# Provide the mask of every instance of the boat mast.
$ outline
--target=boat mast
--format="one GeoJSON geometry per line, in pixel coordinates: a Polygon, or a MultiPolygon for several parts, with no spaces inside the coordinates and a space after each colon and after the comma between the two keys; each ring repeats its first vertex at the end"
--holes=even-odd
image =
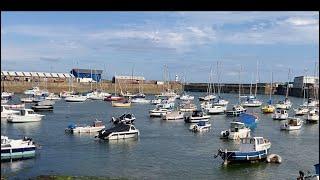
{"type": "Polygon", "coordinates": [[[114,78],[115,76],[115,82],[114,86],[115,92],[115,96],[117,96],[116,89],[116,85],[117,81],[116,83],[117,78],[116,77],[116,72],[114,78]]]}
{"type": "Polygon", "coordinates": [[[240,103],[241,89],[241,68],[242,68],[240,64],[239,75],[239,88],[238,101],[239,105],[240,103]]]}
{"type": "Polygon", "coordinates": [[[92,76],[92,70],[90,66],[91,78],[90,84],[91,90],[92,92],[92,79],[93,81],[92,76]]]}
{"type": "Polygon", "coordinates": [[[273,71],[271,71],[271,78],[270,91],[270,96],[269,97],[270,103],[271,105],[271,100],[273,88],[273,71]]]}
{"type": "MultiPolygon", "coordinates": [[[[317,83],[315,78],[315,82],[313,86],[314,93],[313,91],[314,97],[315,102],[317,99],[317,89],[316,91],[317,87],[317,83]]],[[[317,62],[315,62],[315,67],[314,71],[315,69],[314,74],[314,78],[318,77],[320,76],[316,76],[317,72],[318,72],[317,69],[317,62]]]]}
{"type": "Polygon", "coordinates": [[[252,96],[252,84],[253,76],[253,72],[252,74],[250,84],[250,96],[252,96]]]}
{"type": "Polygon", "coordinates": [[[217,76],[218,90],[218,95],[220,98],[220,75],[218,70],[219,68],[219,61],[217,61],[217,68],[216,66],[217,69],[216,74],[217,72],[217,76]]]}
{"type": "Polygon", "coordinates": [[[290,73],[290,69],[289,67],[288,78],[287,86],[286,93],[286,99],[288,97],[289,89],[290,73]]]}
{"type": "Polygon", "coordinates": [[[307,69],[305,67],[304,71],[303,84],[302,82],[303,92],[303,105],[305,103],[306,93],[306,89],[304,81],[304,79],[306,76],[307,69]]]}
{"type": "Polygon", "coordinates": [[[258,73],[258,60],[257,62],[257,67],[256,76],[256,80],[255,93],[255,97],[257,97],[257,90],[258,78],[259,74],[258,73]]]}

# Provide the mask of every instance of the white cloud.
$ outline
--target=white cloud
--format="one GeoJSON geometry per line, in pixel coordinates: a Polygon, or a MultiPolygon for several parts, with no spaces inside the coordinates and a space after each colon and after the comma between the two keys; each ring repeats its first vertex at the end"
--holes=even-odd
{"type": "Polygon", "coordinates": [[[293,25],[299,26],[312,25],[317,25],[319,24],[319,20],[318,20],[314,18],[307,18],[295,17],[291,17],[287,19],[284,21],[293,25]]]}

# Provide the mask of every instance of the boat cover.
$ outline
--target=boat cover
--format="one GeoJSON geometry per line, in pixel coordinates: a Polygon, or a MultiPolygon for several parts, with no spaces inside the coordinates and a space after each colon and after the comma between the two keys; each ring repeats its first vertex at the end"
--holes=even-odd
{"type": "Polygon", "coordinates": [[[240,122],[244,123],[246,126],[252,129],[254,129],[256,126],[256,116],[255,116],[251,114],[245,113],[241,113],[243,114],[240,114],[239,118],[240,122]]]}
{"type": "Polygon", "coordinates": [[[99,132],[98,138],[99,137],[105,137],[112,133],[113,132],[122,132],[129,131],[130,129],[130,125],[126,125],[126,124],[125,124],[122,123],[118,124],[114,127],[111,128],[104,131],[103,130],[99,132]]]}

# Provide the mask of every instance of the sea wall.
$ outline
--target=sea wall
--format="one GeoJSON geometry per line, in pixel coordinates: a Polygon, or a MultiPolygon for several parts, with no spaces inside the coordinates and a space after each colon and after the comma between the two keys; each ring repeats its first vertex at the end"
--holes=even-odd
{"type": "MultiPolygon", "coordinates": [[[[1,89],[5,91],[19,93],[23,93],[27,89],[31,88],[34,86],[38,86],[42,89],[47,89],[49,92],[58,93],[63,91],[72,90],[72,89],[67,82],[49,82],[45,84],[43,83],[38,84],[30,82],[12,81],[5,81],[1,83],[1,89]]],[[[110,93],[114,93],[115,89],[115,84],[110,82],[104,82],[100,84],[92,83],[92,85],[89,83],[82,83],[74,82],[72,86],[73,86],[73,90],[81,93],[90,91],[92,89],[101,89],[105,91],[110,93]]],[[[165,90],[166,86],[165,85],[149,84],[141,84],[140,89],[146,94],[157,94],[165,90]]],[[[118,94],[121,88],[123,92],[127,91],[135,93],[135,92],[139,92],[139,84],[123,84],[121,85],[117,84],[116,86],[118,94]]],[[[181,92],[182,88],[182,84],[170,84],[169,87],[177,91],[177,92],[181,92]]]]}

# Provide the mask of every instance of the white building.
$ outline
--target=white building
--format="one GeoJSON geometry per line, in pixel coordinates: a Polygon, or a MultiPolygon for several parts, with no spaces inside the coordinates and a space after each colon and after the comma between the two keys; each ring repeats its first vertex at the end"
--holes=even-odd
{"type": "Polygon", "coordinates": [[[293,87],[298,88],[302,88],[303,84],[307,84],[310,85],[319,84],[319,77],[309,76],[299,76],[294,78],[294,82],[293,87]]]}

